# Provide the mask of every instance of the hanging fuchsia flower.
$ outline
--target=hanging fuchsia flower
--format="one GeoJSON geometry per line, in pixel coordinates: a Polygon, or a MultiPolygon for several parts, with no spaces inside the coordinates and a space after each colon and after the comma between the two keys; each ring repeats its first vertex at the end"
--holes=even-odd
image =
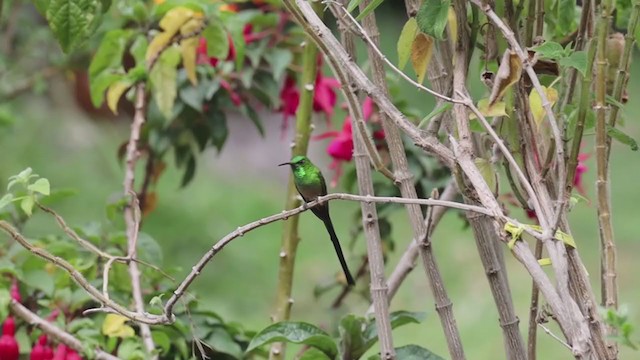
{"type": "Polygon", "coordinates": [[[297,87],[295,79],[290,76],[287,76],[284,82],[284,86],[281,90],[280,95],[281,105],[279,111],[283,113],[282,134],[283,139],[288,126],[289,117],[296,115],[296,111],[299,104],[300,99],[300,95],[297,87]]]}
{"type": "Polygon", "coordinates": [[[322,76],[321,72],[319,71],[316,79],[314,91],[313,108],[314,111],[320,113],[324,113],[326,117],[327,126],[330,127],[332,117],[337,100],[336,89],[340,87],[339,82],[334,78],[326,77],[322,76]]]}
{"type": "Polygon", "coordinates": [[[52,348],[48,344],[48,340],[46,335],[41,335],[36,343],[33,347],[30,356],[30,360],[49,360],[53,359],[53,352],[52,348]]]}
{"type": "MultiPolygon", "coordinates": [[[[336,171],[331,181],[331,186],[335,187],[342,172],[342,163],[351,161],[353,154],[353,134],[351,120],[350,116],[347,116],[344,121],[343,126],[341,131],[330,131],[314,137],[314,141],[329,138],[333,138],[327,148],[327,153],[333,158],[333,162],[328,167],[336,171]]],[[[367,97],[363,104],[363,116],[365,121],[369,121],[374,112],[373,101],[367,97]]],[[[380,139],[384,138],[384,133],[380,130],[373,133],[374,139],[380,139]]]]}
{"type": "Polygon", "coordinates": [[[15,321],[12,316],[8,316],[2,326],[2,335],[0,338],[0,359],[5,360],[19,360],[19,346],[15,338],[15,321]]]}
{"type": "Polygon", "coordinates": [[[575,174],[573,182],[574,187],[577,189],[579,194],[586,197],[586,193],[582,179],[583,174],[587,172],[588,168],[585,163],[588,158],[589,158],[589,154],[583,153],[578,154],[578,163],[575,174]]]}

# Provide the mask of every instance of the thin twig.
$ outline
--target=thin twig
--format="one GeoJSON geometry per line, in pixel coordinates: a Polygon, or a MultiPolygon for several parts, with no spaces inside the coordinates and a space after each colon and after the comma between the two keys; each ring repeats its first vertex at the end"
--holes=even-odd
{"type": "Polygon", "coordinates": [[[538,325],[549,335],[561,344],[565,346],[567,348],[571,350],[573,348],[569,345],[559,337],[552,332],[546,327],[544,325],[539,323],[538,325]]]}
{"type": "MultiPolygon", "coordinates": [[[[131,200],[124,209],[128,249],[128,258],[135,258],[139,228],[139,216],[136,216],[136,212],[139,212],[138,200],[134,190],[135,172],[135,166],[139,155],[138,150],[138,144],[142,127],[145,122],[145,107],[146,103],[145,94],[145,83],[139,83],[135,89],[136,96],[135,103],[135,112],[131,128],[130,136],[126,151],[125,160],[125,173],[123,182],[124,196],[130,196],[131,200]]],[[[133,261],[129,263],[129,274],[131,279],[132,293],[136,310],[138,313],[144,313],[145,303],[142,294],[142,290],[140,280],[140,271],[137,263],[133,261]]],[[[148,353],[151,354],[155,349],[155,345],[151,335],[150,327],[146,324],[140,323],[140,331],[143,342],[148,353]]],[[[157,355],[152,355],[152,358],[157,358],[157,355]]]]}
{"type": "MultiPolygon", "coordinates": [[[[9,304],[12,312],[29,324],[40,328],[42,331],[58,341],[68,346],[81,353],[86,353],[89,349],[84,346],[82,342],[71,334],[59,328],[52,323],[40,317],[18,302],[12,299],[9,304]]],[[[90,349],[94,352],[96,360],[120,360],[120,358],[114,356],[98,348],[90,349]]]]}

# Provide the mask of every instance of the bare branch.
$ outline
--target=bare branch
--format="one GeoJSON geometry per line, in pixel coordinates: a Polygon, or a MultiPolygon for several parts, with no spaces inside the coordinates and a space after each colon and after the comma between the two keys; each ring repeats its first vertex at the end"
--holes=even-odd
{"type": "MultiPolygon", "coordinates": [[[[85,353],[87,350],[81,341],[72,335],[59,328],[55,325],[43,319],[18,302],[12,299],[9,305],[13,313],[29,324],[37,327],[50,336],[81,353],[85,353]]],[[[120,360],[120,358],[114,356],[100,349],[91,349],[95,354],[95,358],[99,360],[120,360]]]]}

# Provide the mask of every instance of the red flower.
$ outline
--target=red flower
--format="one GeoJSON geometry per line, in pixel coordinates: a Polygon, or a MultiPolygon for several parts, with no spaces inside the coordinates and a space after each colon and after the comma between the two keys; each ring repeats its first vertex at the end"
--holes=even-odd
{"type": "Polygon", "coordinates": [[[325,113],[327,124],[329,127],[331,123],[331,118],[333,115],[335,105],[337,101],[337,95],[335,89],[340,87],[340,83],[335,78],[323,77],[320,71],[318,73],[316,79],[314,91],[313,106],[313,111],[320,113],[320,112],[325,113]]]}
{"type": "Polygon", "coordinates": [[[49,345],[48,347],[47,340],[47,335],[41,335],[36,343],[32,349],[30,356],[30,360],[49,360],[53,359],[53,351],[49,345]]]}
{"type": "Polygon", "coordinates": [[[0,338],[0,359],[5,360],[18,360],[20,355],[19,348],[18,344],[15,338],[15,323],[14,318],[10,316],[6,318],[6,319],[2,327],[2,335],[0,338]]]}
{"type": "MultiPolygon", "coordinates": [[[[351,161],[353,154],[353,134],[350,116],[347,116],[344,121],[342,129],[340,132],[334,131],[327,132],[314,137],[315,140],[330,138],[334,138],[327,147],[327,153],[334,159],[329,167],[335,171],[334,176],[331,181],[331,186],[335,187],[342,172],[341,163],[351,161]]],[[[369,120],[373,114],[373,101],[367,97],[363,104],[363,116],[365,121],[369,120]]],[[[381,131],[376,131],[373,135],[375,139],[380,139],[384,137],[384,133],[381,131]]]]}
{"type": "Polygon", "coordinates": [[[288,125],[288,121],[290,116],[295,116],[297,108],[299,104],[300,99],[300,95],[297,88],[295,79],[289,76],[287,76],[284,82],[284,86],[281,90],[280,95],[281,105],[279,111],[283,113],[282,135],[283,139],[288,125]]]}
{"type": "MultiPolygon", "coordinates": [[[[213,67],[217,66],[219,59],[215,57],[209,57],[207,53],[207,44],[206,40],[203,36],[202,38],[200,38],[198,47],[196,51],[198,64],[204,64],[209,63],[213,67]]],[[[246,24],[243,29],[243,35],[245,43],[250,43],[259,39],[253,36],[253,28],[252,24],[246,24]]],[[[236,54],[235,48],[231,34],[227,34],[229,44],[229,48],[227,58],[224,60],[231,61],[235,60],[236,54]]]]}
{"type": "Polygon", "coordinates": [[[584,185],[582,181],[582,175],[589,170],[585,163],[588,158],[589,158],[589,154],[582,153],[578,155],[578,163],[575,174],[573,182],[574,187],[577,189],[579,194],[586,197],[586,192],[584,188],[584,185]]]}
{"type": "Polygon", "coordinates": [[[53,360],[66,360],[67,353],[68,349],[65,344],[59,344],[54,354],[53,360]]]}

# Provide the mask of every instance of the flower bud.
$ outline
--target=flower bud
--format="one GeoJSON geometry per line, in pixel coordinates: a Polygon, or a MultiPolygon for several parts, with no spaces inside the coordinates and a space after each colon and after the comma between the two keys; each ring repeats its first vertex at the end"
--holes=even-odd
{"type": "Polygon", "coordinates": [[[15,335],[15,322],[13,317],[9,316],[5,321],[2,327],[2,335],[0,338],[0,359],[5,360],[19,360],[19,347],[14,335],[15,335]]]}

